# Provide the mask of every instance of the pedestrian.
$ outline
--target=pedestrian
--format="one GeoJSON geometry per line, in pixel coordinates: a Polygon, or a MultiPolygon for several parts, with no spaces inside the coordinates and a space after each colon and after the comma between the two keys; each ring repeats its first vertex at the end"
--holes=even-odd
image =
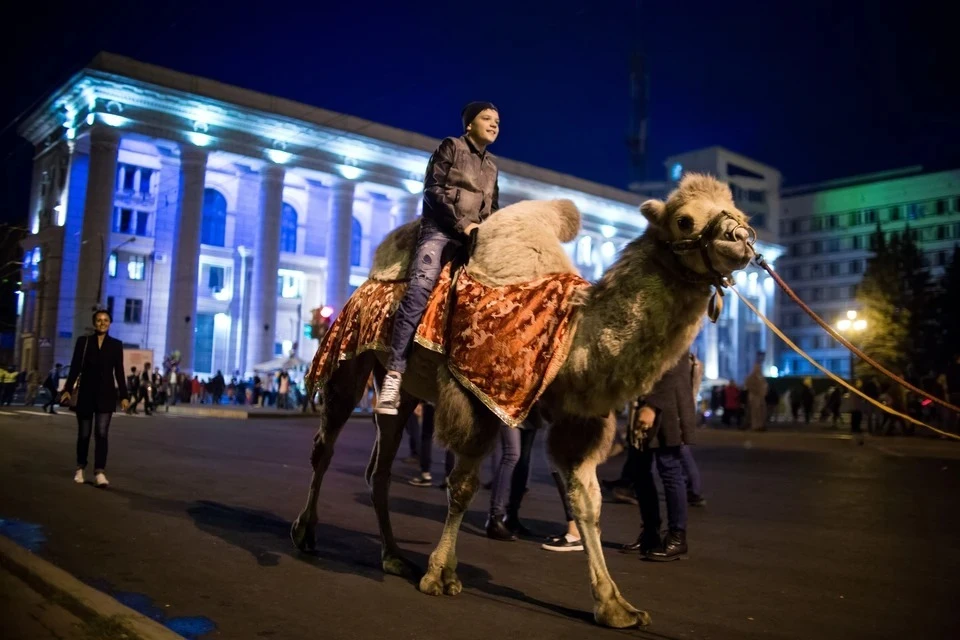
{"type": "Polygon", "coordinates": [[[445,263],[451,259],[452,254],[466,246],[468,253],[476,239],[475,233],[480,224],[499,209],[498,171],[494,157],[486,149],[498,138],[500,121],[497,108],[490,102],[471,102],[461,112],[464,134],[457,138],[449,137],[443,140],[428,162],[423,191],[423,207],[415,256],[411,264],[410,282],[396,312],[386,374],[374,412],[385,415],[396,415],[399,407],[401,384],[414,334],[445,263]]]}
{"type": "Polygon", "coordinates": [[[624,551],[639,551],[644,558],[656,561],[666,561],[678,559],[687,553],[687,493],[683,467],[682,445],[693,443],[696,421],[691,384],[691,365],[688,357],[682,357],[654,386],[650,393],[642,399],[639,410],[635,412],[631,425],[633,446],[639,450],[634,482],[642,520],[641,532],[633,544],[624,546],[624,551]],[[662,481],[667,511],[668,530],[665,536],[661,538],[661,518],[658,492],[654,477],[654,464],[662,481]]]}
{"type": "Polygon", "coordinates": [[[18,376],[16,369],[13,365],[9,365],[0,369],[0,383],[2,383],[2,391],[0,391],[0,404],[7,406],[11,405],[17,385],[18,376]]]}
{"type": "Polygon", "coordinates": [[[768,384],[762,372],[761,365],[757,362],[745,381],[745,386],[747,393],[747,401],[749,413],[748,417],[749,423],[749,427],[754,430],[761,431],[766,431],[766,397],[768,389],[768,384]]]}
{"type": "Polygon", "coordinates": [[[768,390],[765,398],[767,411],[766,416],[767,422],[775,422],[777,419],[779,405],[781,400],[780,395],[776,388],[772,385],[768,385],[768,390]]]}
{"type": "MultiPolygon", "coordinates": [[[[413,486],[426,487],[433,487],[433,482],[431,470],[432,466],[432,444],[435,425],[434,421],[435,407],[428,403],[421,403],[422,422],[420,432],[421,437],[419,450],[420,460],[420,474],[407,482],[413,486]]],[[[446,487],[446,480],[454,468],[455,458],[453,452],[448,449],[445,451],[444,470],[444,480],[439,487],[446,487]]]]}
{"type": "Polygon", "coordinates": [[[76,343],[70,369],[70,374],[60,404],[70,402],[72,392],[76,392],[76,404],[71,408],[77,412],[78,434],[76,450],[77,464],[74,481],[81,484],[85,482],[84,473],[87,461],[91,431],[95,437],[95,485],[103,489],[109,485],[105,472],[108,449],[108,432],[113,413],[116,409],[119,392],[122,409],[126,410],[129,404],[127,388],[124,377],[122,342],[108,335],[113,316],[106,310],[99,310],[93,314],[94,335],[79,337],[76,343]]]}
{"type": "Polygon", "coordinates": [[[558,490],[563,508],[566,524],[566,530],[563,534],[551,537],[541,544],[541,548],[548,551],[561,552],[583,551],[584,549],[581,537],[573,516],[564,482],[558,472],[554,470],[551,475],[558,490]]]}
{"type": "Polygon", "coordinates": [[[519,511],[529,475],[532,449],[537,431],[536,425],[539,420],[535,417],[525,421],[517,427],[511,427],[505,424],[501,424],[499,437],[501,449],[500,461],[492,484],[489,515],[485,527],[487,537],[501,541],[514,541],[519,537],[533,537],[533,533],[519,521],[519,511]]]}
{"type": "Polygon", "coordinates": [[[40,386],[40,373],[35,369],[31,369],[26,376],[26,391],[24,401],[24,406],[33,406],[35,402],[40,386]]]}
{"type": "Polygon", "coordinates": [[[136,415],[137,411],[137,406],[140,400],[140,377],[135,366],[131,366],[130,375],[127,376],[126,382],[129,395],[132,401],[127,411],[130,415],[136,415]]]}
{"type": "Polygon", "coordinates": [[[724,412],[722,418],[722,425],[727,426],[731,425],[731,420],[735,419],[738,427],[742,425],[742,409],[740,389],[734,381],[730,380],[724,388],[723,397],[723,406],[724,412]]]}
{"type": "Polygon", "coordinates": [[[59,383],[62,373],[62,363],[56,363],[55,368],[48,375],[43,384],[44,388],[49,392],[49,399],[47,403],[43,405],[43,410],[52,414],[56,414],[55,406],[58,398],[59,383]]]}

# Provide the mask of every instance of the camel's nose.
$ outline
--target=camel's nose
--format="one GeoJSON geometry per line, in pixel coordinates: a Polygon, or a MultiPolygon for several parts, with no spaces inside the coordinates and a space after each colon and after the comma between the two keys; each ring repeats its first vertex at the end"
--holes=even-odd
{"type": "Polygon", "coordinates": [[[741,241],[747,241],[750,237],[750,233],[746,228],[741,226],[736,229],[733,234],[735,239],[741,241]]]}

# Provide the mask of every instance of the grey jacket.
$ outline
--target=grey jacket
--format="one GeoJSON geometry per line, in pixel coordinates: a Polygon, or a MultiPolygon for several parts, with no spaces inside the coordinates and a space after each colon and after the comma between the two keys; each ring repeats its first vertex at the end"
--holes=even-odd
{"type": "Polygon", "coordinates": [[[499,209],[498,169],[493,155],[485,151],[481,153],[464,135],[458,138],[445,138],[431,157],[426,172],[423,196],[423,217],[431,220],[450,236],[462,236],[468,224],[479,224],[499,209]]]}
{"type": "Polygon", "coordinates": [[[653,448],[662,447],[675,447],[684,444],[692,444],[696,426],[696,414],[692,386],[692,362],[685,354],[676,365],[667,371],[654,387],[649,395],[641,399],[640,404],[653,408],[656,412],[656,419],[645,440],[645,445],[653,448]]]}

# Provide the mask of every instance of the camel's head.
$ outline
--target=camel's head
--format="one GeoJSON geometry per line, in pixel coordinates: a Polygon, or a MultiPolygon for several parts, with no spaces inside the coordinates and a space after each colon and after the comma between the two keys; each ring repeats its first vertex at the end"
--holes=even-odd
{"type": "Polygon", "coordinates": [[[666,201],[648,200],[641,205],[641,211],[649,222],[651,229],[670,251],[676,254],[686,267],[705,276],[728,277],[735,271],[746,267],[753,255],[752,245],[756,238],[756,233],[748,224],[746,215],[735,206],[730,188],[711,176],[691,173],[684,176],[675,190],[670,193],[666,201]]]}

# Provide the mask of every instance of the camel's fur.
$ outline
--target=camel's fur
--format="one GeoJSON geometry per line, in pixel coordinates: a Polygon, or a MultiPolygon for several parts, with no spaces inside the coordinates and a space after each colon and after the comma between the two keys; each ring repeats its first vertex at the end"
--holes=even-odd
{"type": "MultiPolygon", "coordinates": [[[[595,471],[615,432],[612,411],[646,391],[685,353],[697,333],[710,296],[706,266],[697,253],[676,257],[664,242],[692,238],[723,211],[728,212],[709,248],[711,262],[725,273],[744,267],[749,260],[748,233],[737,228],[747,220],[735,207],[728,188],[708,176],[687,175],[665,202],[649,200],[640,208],[651,224],[642,236],[630,243],[607,273],[585,296],[569,357],[538,404],[551,427],[547,448],[563,479],[588,558],[596,621],[606,626],[625,627],[650,623],[649,615],[632,607],[620,594],[605,565],[598,528],[601,498],[595,471]]],[[[411,363],[420,362],[419,381],[435,369],[436,437],[457,454],[457,463],[448,481],[448,514],[444,531],[418,587],[423,593],[456,595],[463,588],[456,574],[456,538],[463,515],[477,490],[479,463],[491,449],[502,423],[439,364],[416,358],[416,349],[411,363]]],[[[559,242],[574,239],[580,220],[571,202],[522,202],[502,210],[481,225],[476,250],[468,268],[489,284],[504,284],[573,269],[559,242]]],[[[323,389],[324,407],[313,456],[314,472],[306,507],[292,527],[292,538],[300,548],[312,548],[318,493],[335,439],[359,397],[365,379],[375,368],[378,384],[385,372],[372,355],[367,354],[341,364],[323,389]]],[[[410,394],[419,383],[410,384],[408,368],[399,416],[377,416],[378,438],[367,474],[382,535],[382,566],[386,572],[409,575],[413,570],[400,554],[390,526],[387,499],[390,467],[415,400],[410,394]]],[[[373,278],[390,279],[404,275],[415,240],[415,226],[408,225],[391,233],[376,253],[373,278]]]]}

